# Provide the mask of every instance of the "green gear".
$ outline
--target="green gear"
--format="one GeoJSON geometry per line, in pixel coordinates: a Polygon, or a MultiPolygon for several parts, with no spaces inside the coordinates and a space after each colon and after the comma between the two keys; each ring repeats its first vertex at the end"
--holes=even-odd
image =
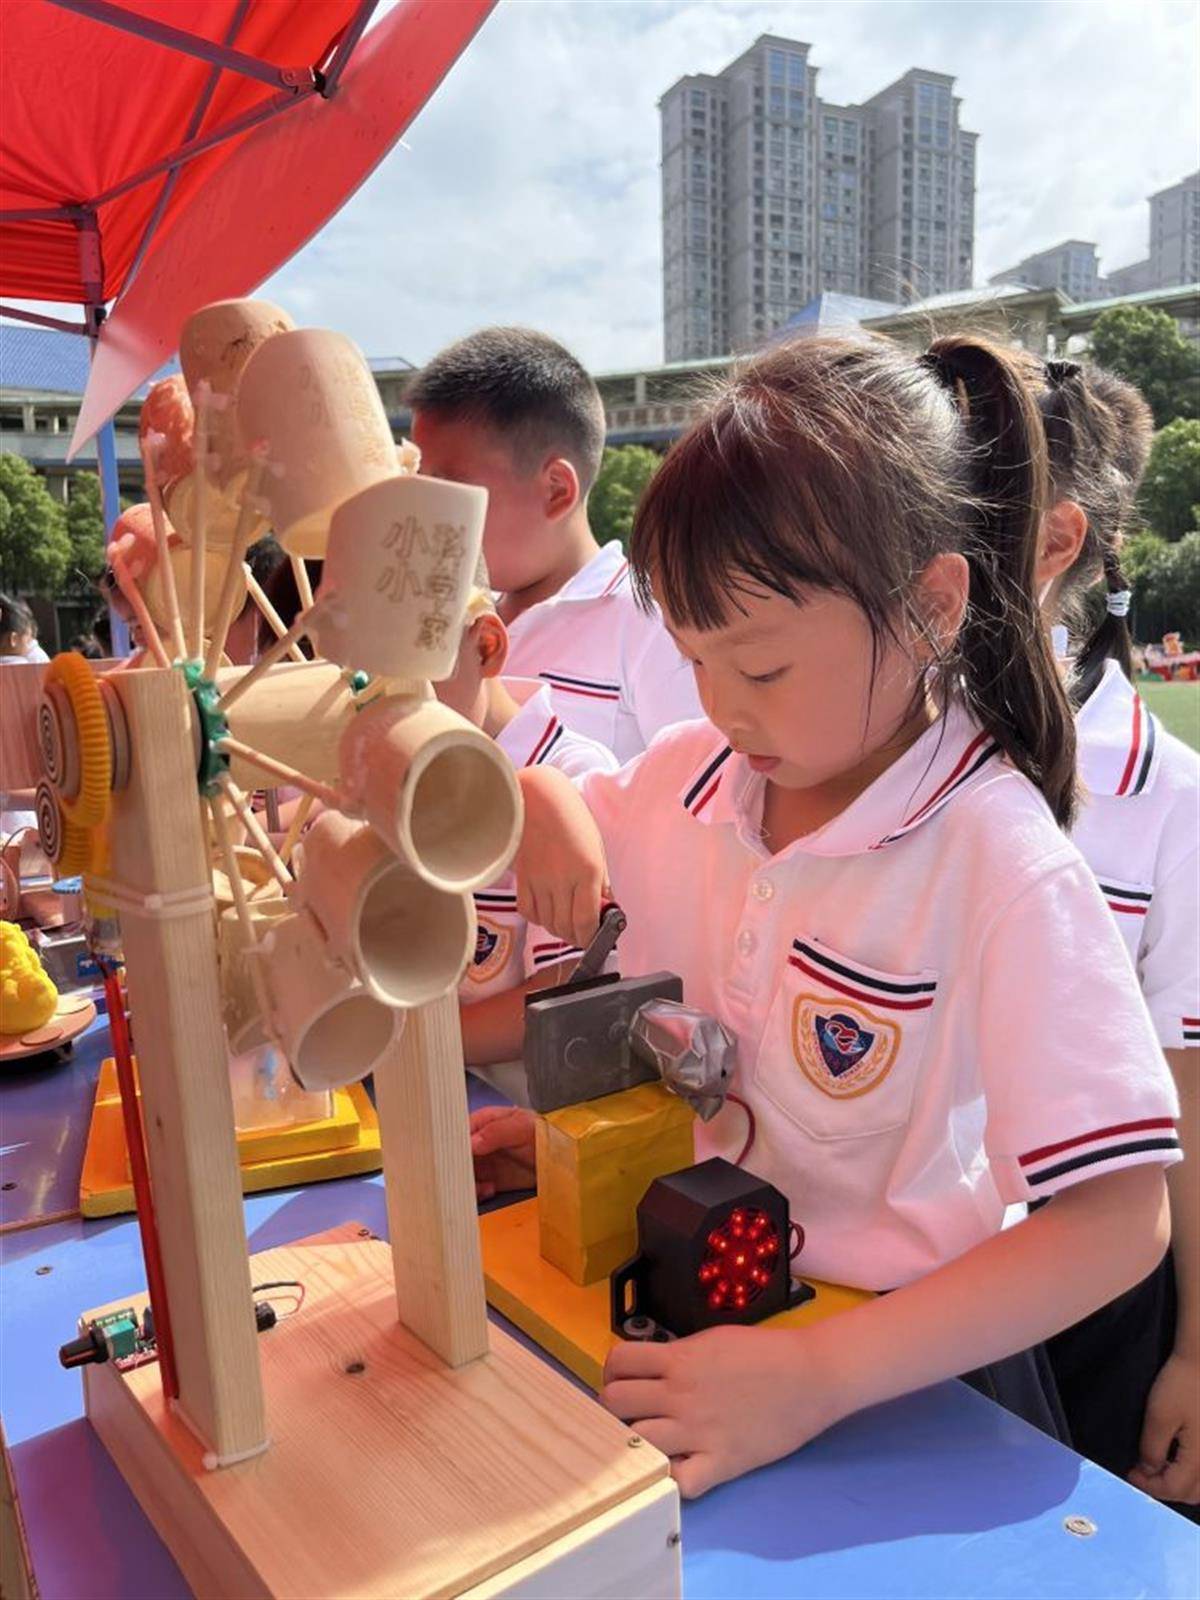
{"type": "Polygon", "coordinates": [[[195,703],[200,734],[200,753],[197,774],[201,794],[210,798],[219,792],[219,778],[229,770],[229,758],[216,747],[229,733],[229,726],[226,718],[219,708],[220,692],[215,682],[204,676],[202,664],[196,660],[179,664],[195,703]]]}

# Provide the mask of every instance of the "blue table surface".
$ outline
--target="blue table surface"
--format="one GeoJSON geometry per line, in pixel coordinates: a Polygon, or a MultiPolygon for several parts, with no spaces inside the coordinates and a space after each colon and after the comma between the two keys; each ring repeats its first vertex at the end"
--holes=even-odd
{"type": "MultiPolygon", "coordinates": [[[[944,1597],[1188,1598],[1200,1594],[1200,1530],[957,1383],[947,1383],[851,1418],[793,1456],[683,1506],[685,1599],[903,1596],[944,1597]],[[1082,1539],[1063,1528],[1071,1515],[1091,1518],[1097,1533],[1082,1539]]],[[[0,1235],[0,1402],[42,1600],[170,1600],[190,1594],[181,1574],[83,1417],[80,1378],[59,1368],[56,1348],[74,1333],[78,1311],[132,1293],[144,1280],[135,1222],[129,1218],[90,1222],[75,1219],[0,1235]]],[[[251,1197],[244,1204],[250,1249],[256,1252],[354,1219],[386,1237],[385,1200],[381,1178],[355,1178],[251,1197]]],[[[34,1127],[15,1126],[7,1085],[0,1085],[5,1144],[37,1135],[34,1127]]],[[[494,1097],[475,1089],[473,1104],[494,1097]]]]}

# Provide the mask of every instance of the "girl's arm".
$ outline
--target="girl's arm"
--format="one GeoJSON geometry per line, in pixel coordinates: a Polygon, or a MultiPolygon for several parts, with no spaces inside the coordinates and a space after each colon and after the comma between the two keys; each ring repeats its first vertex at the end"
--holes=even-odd
{"type": "Polygon", "coordinates": [[[474,1002],[460,1005],[460,1018],[465,1065],[483,1066],[520,1059],[523,1053],[525,1026],[525,1000],[528,995],[566,981],[574,965],[574,961],[542,970],[524,983],[474,1002]]]}
{"type": "Polygon", "coordinates": [[[1167,1172],[1177,1296],[1177,1320],[1173,1351],[1155,1381],[1148,1400],[1140,1445],[1141,1463],[1129,1476],[1134,1485],[1159,1500],[1200,1504],[1200,1049],[1178,1049],[1165,1051],[1181,1103],[1180,1132],[1185,1159],[1167,1172]]]}
{"type": "Polygon", "coordinates": [[[609,1354],[603,1403],[674,1459],[673,1470],[685,1495],[693,1495],[790,1452],[849,1414],[1024,1350],[1070,1325],[1147,1275],[1160,1259],[1170,1237],[1164,1177],[1159,1166],[1141,1164],[1073,1185],[1020,1225],[998,1234],[916,1283],[807,1328],[794,1330],[719,1328],[669,1344],[620,1344],[609,1354]]]}
{"type": "Polygon", "coordinates": [[[585,802],[565,775],[548,767],[522,768],[516,775],[525,801],[525,821],[521,844],[512,865],[517,881],[517,908],[530,924],[537,925],[583,949],[596,932],[604,899],[608,897],[607,868],[601,834],[585,802]]]}

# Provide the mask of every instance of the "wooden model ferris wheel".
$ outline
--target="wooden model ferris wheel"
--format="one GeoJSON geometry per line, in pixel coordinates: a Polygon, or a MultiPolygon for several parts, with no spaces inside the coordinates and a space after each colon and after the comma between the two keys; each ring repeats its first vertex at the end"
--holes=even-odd
{"type": "MultiPolygon", "coordinates": [[[[564,1572],[579,1559],[581,1528],[629,1546],[626,1530],[653,1520],[656,1558],[678,1514],[665,1460],[648,1447],[631,1454],[625,1431],[487,1323],[469,1148],[456,988],[476,940],[471,892],[499,877],[519,840],[522,805],[511,767],[493,742],[434,698],[430,684],[452,672],[481,547],[486,491],[419,476],[410,446],[397,449],[365,360],[345,337],[302,328],[266,302],[230,301],[200,309],[181,332],[182,377],[155,386],[142,412],[149,509],[113,547],[113,572],[145,636],[146,665],[98,678],[74,655],[52,662],[37,720],[46,776],[37,800],[42,841],[62,870],[82,870],[91,907],[118,915],[138,1059],[145,1140],[174,1359],[172,1373],[85,1368],[89,1415],[193,1584],[203,1593],[427,1594],[522,1594],[517,1565],[564,1572]],[[251,1297],[227,1062],[230,1052],[273,1040],[305,1089],[330,1089],[375,1073],[391,1243],[289,1250],[255,1258],[255,1274],[307,1282],[307,1310],[259,1343],[251,1297]],[[271,526],[291,559],[302,609],[290,627],[278,619],[243,563],[247,547],[271,526]],[[227,630],[251,593],[278,637],[252,667],[222,664],[227,630]],[[282,784],[303,792],[300,814],[277,849],[251,807],[250,790],[282,784]],[[349,1481],[364,1458],[388,1480],[366,1502],[349,1481]],[[213,868],[229,882],[233,906],[217,914],[213,868]],[[305,560],[325,562],[314,596],[305,560]],[[323,808],[296,849],[305,816],[323,808]]],[[[654,1578],[654,1594],[677,1589],[677,1551],[654,1578]]]]}

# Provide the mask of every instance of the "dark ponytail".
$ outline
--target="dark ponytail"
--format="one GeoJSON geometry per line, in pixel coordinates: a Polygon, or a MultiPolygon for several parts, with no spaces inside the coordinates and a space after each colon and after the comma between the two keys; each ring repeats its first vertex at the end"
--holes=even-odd
{"type": "Polygon", "coordinates": [[[1108,659],[1115,659],[1127,677],[1132,677],[1132,643],[1127,618],[1132,591],[1121,567],[1120,551],[1135,496],[1147,460],[1153,424],[1149,407],[1134,386],[1099,367],[1063,360],[1045,362],[1038,400],[1046,432],[1051,480],[1047,505],[1066,499],[1078,504],[1087,520],[1087,531],[1077,560],[1061,582],[1059,608],[1078,632],[1086,614],[1080,602],[1089,588],[1103,577],[1105,604],[1098,621],[1077,649],[1070,696],[1076,706],[1082,705],[1096,688],[1108,659]]]}
{"type": "Polygon", "coordinates": [[[962,545],[970,570],[969,602],[953,660],[945,665],[961,678],[960,691],[968,708],[1014,763],[1043,793],[1061,827],[1073,820],[1076,793],[1074,720],[1038,605],[1035,579],[1041,515],[1049,484],[1046,438],[1036,397],[1021,375],[1018,359],[986,341],[955,335],[935,341],[922,361],[955,398],[971,449],[971,476],[976,508],[973,527],[962,545]]]}

